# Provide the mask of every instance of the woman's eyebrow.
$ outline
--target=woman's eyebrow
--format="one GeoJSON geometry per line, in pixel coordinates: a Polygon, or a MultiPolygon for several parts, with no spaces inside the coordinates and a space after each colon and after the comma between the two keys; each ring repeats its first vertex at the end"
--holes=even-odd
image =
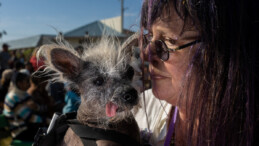
{"type": "Polygon", "coordinates": [[[197,38],[199,36],[199,32],[196,30],[186,30],[188,31],[184,31],[179,37],[181,38],[188,39],[197,38]]]}
{"type": "Polygon", "coordinates": [[[177,40],[179,37],[175,32],[171,32],[173,31],[167,27],[159,27],[161,28],[157,29],[159,32],[161,36],[166,37],[177,40]]]}

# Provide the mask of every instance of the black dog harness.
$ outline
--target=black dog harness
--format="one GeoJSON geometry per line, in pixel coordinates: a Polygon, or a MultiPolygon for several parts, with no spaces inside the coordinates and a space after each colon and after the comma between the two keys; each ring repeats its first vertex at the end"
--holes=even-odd
{"type": "Polygon", "coordinates": [[[61,143],[68,128],[70,127],[73,131],[75,134],[79,136],[84,146],[97,146],[96,141],[99,140],[107,140],[111,141],[127,146],[137,146],[141,144],[135,140],[127,135],[113,130],[108,130],[97,128],[90,127],[86,125],[83,125],[76,120],[76,112],[71,112],[73,113],[69,113],[59,116],[54,125],[53,129],[47,134],[46,133],[46,129],[40,128],[37,133],[34,139],[34,142],[33,146],[55,146],[61,143]]]}

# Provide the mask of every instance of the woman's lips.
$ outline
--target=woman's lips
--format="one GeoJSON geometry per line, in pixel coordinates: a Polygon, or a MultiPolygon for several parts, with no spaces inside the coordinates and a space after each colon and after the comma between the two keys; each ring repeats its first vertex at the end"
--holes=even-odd
{"type": "Polygon", "coordinates": [[[160,79],[171,78],[171,76],[170,75],[165,73],[166,72],[162,72],[158,70],[155,68],[150,68],[149,72],[150,70],[150,77],[153,79],[160,79]]]}
{"type": "Polygon", "coordinates": [[[162,79],[169,78],[169,77],[164,75],[152,73],[150,75],[152,79],[162,79]]]}

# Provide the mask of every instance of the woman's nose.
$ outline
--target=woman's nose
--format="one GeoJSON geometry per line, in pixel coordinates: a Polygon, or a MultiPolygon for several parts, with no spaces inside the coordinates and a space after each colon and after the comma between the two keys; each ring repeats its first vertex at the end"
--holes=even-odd
{"type": "Polygon", "coordinates": [[[158,59],[157,55],[156,54],[155,50],[154,48],[153,50],[154,46],[150,44],[145,48],[143,48],[141,55],[141,59],[145,61],[152,62],[152,60],[158,59]]]}

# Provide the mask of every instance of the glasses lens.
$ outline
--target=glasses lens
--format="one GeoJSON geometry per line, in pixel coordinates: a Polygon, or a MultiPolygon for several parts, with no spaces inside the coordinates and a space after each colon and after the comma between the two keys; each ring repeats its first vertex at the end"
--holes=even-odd
{"type": "Polygon", "coordinates": [[[155,46],[157,55],[161,60],[166,61],[168,60],[169,56],[169,54],[168,49],[166,45],[163,41],[159,40],[158,40],[156,41],[155,42],[155,46]]]}

